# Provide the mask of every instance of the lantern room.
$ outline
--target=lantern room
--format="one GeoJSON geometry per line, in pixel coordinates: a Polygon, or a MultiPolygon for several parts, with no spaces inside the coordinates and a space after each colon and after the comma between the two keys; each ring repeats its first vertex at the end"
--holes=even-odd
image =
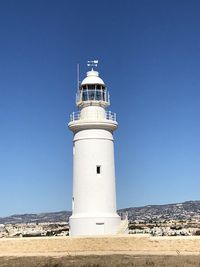
{"type": "Polygon", "coordinates": [[[109,94],[103,80],[99,77],[99,73],[96,71],[92,70],[87,72],[87,76],[82,82],[79,88],[76,98],[76,103],[79,108],[90,105],[106,107],[110,105],[109,94]]]}

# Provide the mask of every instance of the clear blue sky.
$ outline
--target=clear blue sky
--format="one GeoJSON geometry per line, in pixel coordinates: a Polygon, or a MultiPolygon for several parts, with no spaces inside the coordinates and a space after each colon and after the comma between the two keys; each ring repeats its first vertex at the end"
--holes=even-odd
{"type": "Polygon", "coordinates": [[[72,135],[67,126],[70,112],[75,111],[76,65],[79,61],[81,68],[81,79],[87,70],[86,63],[88,59],[100,59],[99,70],[111,93],[111,110],[117,113],[119,127],[115,134],[115,148],[118,208],[151,204],[158,204],[200,199],[200,28],[200,2],[196,0],[134,0],[100,1],[76,0],[72,1],[60,0],[1,0],[0,5],[0,179],[1,183],[0,204],[0,217],[16,213],[32,213],[65,210],[71,210],[72,164],[72,135]]]}

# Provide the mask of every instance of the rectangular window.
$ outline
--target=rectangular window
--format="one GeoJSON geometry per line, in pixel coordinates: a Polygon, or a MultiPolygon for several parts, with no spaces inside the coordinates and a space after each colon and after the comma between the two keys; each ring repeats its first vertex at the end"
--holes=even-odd
{"type": "Polygon", "coordinates": [[[100,174],[101,172],[101,166],[99,164],[97,167],[96,165],[96,170],[97,174],[100,174]]]}

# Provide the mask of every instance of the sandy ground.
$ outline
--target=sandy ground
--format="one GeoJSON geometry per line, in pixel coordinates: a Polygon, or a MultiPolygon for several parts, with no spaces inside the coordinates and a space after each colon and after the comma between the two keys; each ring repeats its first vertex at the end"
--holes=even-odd
{"type": "Polygon", "coordinates": [[[71,255],[95,255],[118,254],[141,255],[200,255],[200,237],[153,237],[146,235],[119,235],[117,236],[91,237],[57,237],[11,238],[4,238],[0,239],[0,256],[53,256],[57,257],[71,255]]]}

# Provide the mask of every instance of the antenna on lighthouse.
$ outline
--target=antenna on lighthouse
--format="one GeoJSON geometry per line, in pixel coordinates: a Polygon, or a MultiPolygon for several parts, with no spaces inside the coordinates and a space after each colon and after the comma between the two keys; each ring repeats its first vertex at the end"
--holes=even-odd
{"type": "Polygon", "coordinates": [[[93,69],[93,67],[97,67],[98,65],[98,60],[89,60],[88,62],[87,60],[87,65],[88,67],[92,67],[92,71],[93,69]]]}
{"type": "Polygon", "coordinates": [[[79,90],[80,80],[80,76],[79,78],[80,74],[80,67],[78,62],[77,67],[77,91],[79,90]]]}

